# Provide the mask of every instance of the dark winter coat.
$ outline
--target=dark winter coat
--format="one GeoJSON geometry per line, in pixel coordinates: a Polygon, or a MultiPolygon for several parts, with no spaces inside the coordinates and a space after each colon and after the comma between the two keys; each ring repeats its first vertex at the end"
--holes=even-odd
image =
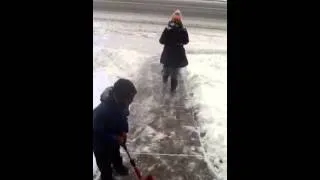
{"type": "Polygon", "coordinates": [[[176,68],[180,68],[184,67],[188,65],[188,61],[186,55],[185,50],[183,46],[184,45],[188,44],[189,40],[187,29],[182,26],[182,24],[177,24],[171,21],[168,23],[168,27],[165,28],[162,34],[160,39],[160,43],[164,45],[164,48],[161,57],[160,62],[166,67],[176,68]]]}
{"type": "Polygon", "coordinates": [[[93,111],[93,147],[94,151],[103,151],[107,148],[112,144],[118,143],[116,137],[120,135],[124,132],[127,133],[128,131],[128,126],[127,117],[129,113],[128,107],[125,107],[121,105],[117,104],[112,95],[112,88],[108,88],[102,93],[100,98],[101,102],[93,111]]]}

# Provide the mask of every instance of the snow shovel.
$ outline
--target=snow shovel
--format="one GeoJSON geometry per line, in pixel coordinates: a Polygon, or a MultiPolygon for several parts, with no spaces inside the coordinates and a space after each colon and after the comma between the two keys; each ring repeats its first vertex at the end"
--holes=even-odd
{"type": "Polygon", "coordinates": [[[138,179],[139,180],[155,180],[155,177],[150,175],[144,177],[142,176],[140,171],[136,166],[135,162],[131,157],[129,153],[125,144],[121,147],[123,147],[127,154],[129,158],[130,162],[130,163],[134,169],[136,175],[138,179]]]}

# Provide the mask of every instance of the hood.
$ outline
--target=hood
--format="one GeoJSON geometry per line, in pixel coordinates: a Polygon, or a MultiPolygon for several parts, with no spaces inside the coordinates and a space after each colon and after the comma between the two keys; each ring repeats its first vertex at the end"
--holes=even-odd
{"type": "Polygon", "coordinates": [[[101,102],[105,102],[111,97],[113,96],[111,96],[113,87],[109,87],[107,88],[106,88],[100,96],[100,100],[101,102]]]}
{"type": "Polygon", "coordinates": [[[100,96],[100,101],[104,103],[112,103],[114,108],[115,108],[126,116],[130,115],[129,114],[129,107],[126,106],[121,104],[117,104],[115,100],[114,100],[112,95],[113,89],[113,87],[110,87],[106,88],[100,96]]]}

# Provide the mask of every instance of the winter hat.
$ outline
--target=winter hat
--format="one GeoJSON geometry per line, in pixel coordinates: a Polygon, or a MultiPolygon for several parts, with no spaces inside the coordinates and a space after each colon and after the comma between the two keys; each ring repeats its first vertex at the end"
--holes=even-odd
{"type": "Polygon", "coordinates": [[[180,10],[178,9],[176,10],[175,10],[171,16],[171,20],[175,22],[182,22],[182,14],[180,10]]]}

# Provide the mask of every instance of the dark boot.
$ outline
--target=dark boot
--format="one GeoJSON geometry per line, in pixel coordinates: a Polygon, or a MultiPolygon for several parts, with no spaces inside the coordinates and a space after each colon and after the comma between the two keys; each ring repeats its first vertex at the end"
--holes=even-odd
{"type": "Polygon", "coordinates": [[[104,176],[100,175],[100,179],[98,180],[115,180],[113,176],[111,177],[109,177],[105,178],[104,176]]]}
{"type": "Polygon", "coordinates": [[[111,161],[109,156],[108,151],[104,152],[94,152],[96,158],[96,162],[101,174],[100,175],[100,180],[113,180],[112,175],[111,161]]]}
{"type": "Polygon", "coordinates": [[[162,77],[163,83],[167,83],[169,76],[167,75],[163,75],[162,77]]]}
{"type": "Polygon", "coordinates": [[[120,155],[120,145],[116,144],[118,145],[114,145],[114,149],[112,150],[114,150],[112,160],[113,167],[117,174],[121,176],[127,176],[129,173],[129,169],[123,165],[122,157],[120,155]]]}
{"type": "Polygon", "coordinates": [[[170,71],[171,73],[170,68],[166,67],[163,67],[162,73],[162,77],[163,83],[167,83],[169,77],[170,75],[170,71]]]}
{"type": "Polygon", "coordinates": [[[171,78],[171,92],[174,92],[176,90],[178,83],[177,79],[175,79],[171,78]]]}

